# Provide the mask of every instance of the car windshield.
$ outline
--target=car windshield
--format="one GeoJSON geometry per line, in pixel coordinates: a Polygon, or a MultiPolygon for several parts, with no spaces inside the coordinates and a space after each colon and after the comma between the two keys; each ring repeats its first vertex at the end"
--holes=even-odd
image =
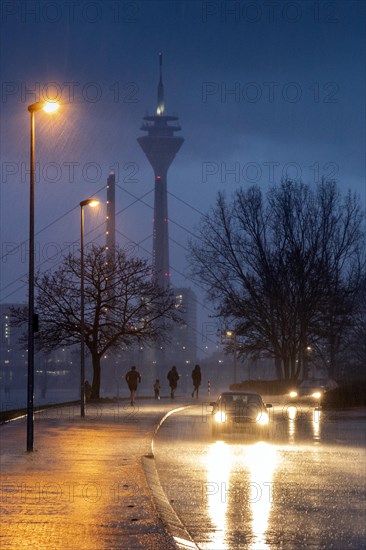
{"type": "Polygon", "coordinates": [[[253,404],[261,404],[261,399],[259,396],[248,394],[227,394],[222,396],[221,402],[226,405],[241,406],[253,404]]]}
{"type": "Polygon", "coordinates": [[[327,383],[326,382],[325,380],[305,380],[300,384],[300,388],[311,388],[323,386],[327,383]]]}

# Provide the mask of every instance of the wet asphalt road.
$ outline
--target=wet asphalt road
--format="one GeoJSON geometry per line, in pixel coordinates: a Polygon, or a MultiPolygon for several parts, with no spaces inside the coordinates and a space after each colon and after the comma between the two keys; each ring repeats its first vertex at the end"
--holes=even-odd
{"type": "Polygon", "coordinates": [[[161,484],[174,509],[200,549],[290,550],[313,549],[361,550],[366,547],[366,519],[364,502],[366,493],[365,440],[366,412],[331,413],[323,411],[319,412],[308,406],[275,406],[271,411],[270,437],[268,441],[260,441],[242,436],[230,436],[220,440],[212,439],[211,432],[210,406],[202,403],[171,416],[160,429],[154,443],[154,452],[161,484]]]}

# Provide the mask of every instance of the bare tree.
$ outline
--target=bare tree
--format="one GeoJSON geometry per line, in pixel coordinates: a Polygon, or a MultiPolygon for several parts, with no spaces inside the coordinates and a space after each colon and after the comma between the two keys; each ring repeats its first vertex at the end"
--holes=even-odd
{"type": "MultiPolygon", "coordinates": [[[[335,307],[332,311],[333,315],[331,319],[333,329],[330,333],[331,338],[321,338],[316,348],[317,355],[325,362],[330,363],[334,373],[337,377],[345,379],[365,378],[366,352],[366,273],[365,273],[358,291],[352,295],[352,300],[348,308],[344,311],[339,311],[339,306],[337,309],[338,316],[333,320],[335,316],[335,307]],[[334,329],[338,323],[342,323],[342,337],[339,342],[338,335],[334,329]],[[337,359],[331,364],[332,356],[337,359]],[[337,349],[333,344],[338,344],[337,349]]],[[[351,299],[348,292],[347,297],[348,303],[351,299]]]]}
{"type": "Polygon", "coordinates": [[[324,281],[323,296],[319,309],[319,317],[313,328],[314,340],[318,351],[322,353],[329,375],[333,377],[336,373],[337,357],[342,352],[347,340],[346,336],[355,322],[354,314],[357,310],[357,298],[362,287],[362,278],[365,271],[365,245],[364,216],[357,198],[349,192],[343,198],[334,183],[319,187],[318,196],[318,202],[320,214],[321,250],[322,269],[326,276],[324,281]]]}
{"type": "Polygon", "coordinates": [[[353,366],[352,373],[353,377],[358,377],[360,378],[365,376],[366,352],[366,273],[363,278],[363,282],[357,297],[358,299],[356,308],[356,312],[353,319],[353,323],[349,332],[345,355],[347,360],[350,361],[353,366]]]}
{"type": "MultiPolygon", "coordinates": [[[[90,351],[93,368],[92,399],[99,398],[101,375],[100,360],[107,351],[139,342],[149,343],[166,339],[172,322],[179,322],[176,315],[174,297],[170,291],[161,289],[151,278],[151,269],[145,260],[129,257],[124,250],[116,248],[114,258],[106,261],[105,248],[94,246],[86,253],[84,263],[85,293],[85,345],[90,351]]],[[[36,277],[37,299],[37,307],[40,317],[40,329],[37,335],[37,344],[39,349],[51,350],[60,345],[64,346],[78,344],[81,338],[80,301],[80,258],[69,255],[55,272],[36,277]]],[[[25,311],[15,310],[14,313],[19,322],[24,319],[25,311]]]]}
{"type": "MultiPolygon", "coordinates": [[[[320,330],[321,325],[329,338],[331,327],[323,322],[329,311],[331,292],[339,307],[337,318],[340,322],[340,309],[349,311],[350,303],[346,298],[354,292],[359,284],[364,234],[362,230],[363,214],[356,198],[350,195],[342,201],[334,183],[323,181],[315,190],[303,183],[284,181],[278,186],[272,186],[265,197],[257,186],[236,191],[230,203],[220,192],[216,205],[201,222],[199,232],[201,240],[190,244],[193,276],[206,288],[208,297],[215,302],[217,315],[235,326],[236,333],[240,336],[241,351],[253,354],[266,353],[275,358],[278,377],[297,378],[305,368],[307,346],[321,337],[320,330]]],[[[341,333],[341,323],[336,327],[341,333]]]]}

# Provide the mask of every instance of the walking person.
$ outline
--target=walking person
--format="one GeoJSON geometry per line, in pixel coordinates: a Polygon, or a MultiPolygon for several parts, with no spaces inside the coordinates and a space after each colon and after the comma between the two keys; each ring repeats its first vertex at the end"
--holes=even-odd
{"type": "Polygon", "coordinates": [[[137,388],[138,383],[141,383],[141,376],[139,372],[137,371],[135,366],[132,366],[130,371],[128,371],[125,377],[126,380],[130,391],[130,401],[132,406],[134,406],[137,388]]]}
{"type": "Polygon", "coordinates": [[[168,379],[171,390],[171,397],[173,400],[177,385],[178,381],[180,377],[180,376],[175,366],[172,366],[171,370],[168,372],[167,379],[168,379]]]}
{"type": "Polygon", "coordinates": [[[161,400],[160,399],[160,381],[161,380],[157,379],[156,380],[153,387],[154,389],[154,393],[155,399],[161,400]]]}
{"type": "Polygon", "coordinates": [[[192,375],[193,387],[192,397],[193,399],[195,392],[196,394],[196,398],[198,398],[199,388],[202,379],[200,366],[197,363],[192,371],[192,375]]]}
{"type": "Polygon", "coordinates": [[[84,392],[85,398],[85,400],[87,403],[90,402],[92,391],[92,387],[89,382],[88,380],[85,380],[84,386],[85,388],[84,392]]]}

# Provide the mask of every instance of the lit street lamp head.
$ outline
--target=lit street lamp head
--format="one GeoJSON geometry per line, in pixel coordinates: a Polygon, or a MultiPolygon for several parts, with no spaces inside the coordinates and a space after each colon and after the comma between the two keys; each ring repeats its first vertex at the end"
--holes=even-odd
{"type": "Polygon", "coordinates": [[[36,112],[42,110],[43,110],[48,113],[52,113],[58,110],[59,106],[59,103],[55,102],[43,101],[39,101],[37,102],[32,104],[28,106],[28,111],[32,113],[32,112],[36,112]]]}
{"type": "Polygon", "coordinates": [[[59,104],[56,102],[46,102],[43,108],[44,111],[48,113],[53,113],[57,111],[59,107],[59,104]]]}
{"type": "Polygon", "coordinates": [[[94,208],[95,207],[99,205],[99,200],[94,198],[89,198],[91,199],[84,200],[80,202],[80,207],[86,206],[87,205],[94,208]]]}

